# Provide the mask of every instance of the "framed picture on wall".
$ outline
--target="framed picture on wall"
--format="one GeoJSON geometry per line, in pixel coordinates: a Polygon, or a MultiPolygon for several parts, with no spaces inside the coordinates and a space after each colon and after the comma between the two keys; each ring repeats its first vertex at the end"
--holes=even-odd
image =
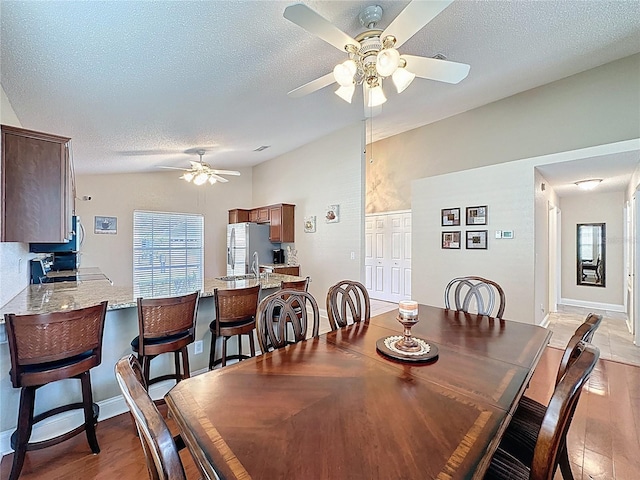
{"type": "Polygon", "coordinates": [[[441,249],[459,249],[461,248],[460,244],[460,240],[461,232],[459,231],[453,231],[449,232],[442,232],[442,240],[441,249]]]}
{"type": "Polygon", "coordinates": [[[460,208],[449,208],[447,209],[441,209],[441,226],[460,226],[460,208]]]}
{"type": "Polygon", "coordinates": [[[487,206],[475,206],[473,207],[466,207],[466,225],[487,225],[487,206]]]}
{"type": "Polygon", "coordinates": [[[479,231],[466,231],[466,249],[487,249],[487,244],[488,230],[481,230],[479,231]]]}

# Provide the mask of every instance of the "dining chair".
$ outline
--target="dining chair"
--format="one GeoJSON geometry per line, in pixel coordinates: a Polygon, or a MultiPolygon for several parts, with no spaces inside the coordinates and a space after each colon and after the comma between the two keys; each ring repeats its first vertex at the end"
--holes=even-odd
{"type": "Polygon", "coordinates": [[[475,304],[475,310],[478,315],[484,315],[500,319],[502,319],[505,307],[506,300],[504,292],[500,285],[491,280],[476,276],[466,276],[452,279],[445,288],[444,300],[446,309],[450,309],[452,298],[456,310],[471,313],[472,306],[475,304]],[[496,296],[499,298],[496,303],[496,296]],[[495,315],[493,314],[496,307],[495,315]]]}
{"type": "Polygon", "coordinates": [[[308,286],[310,280],[308,276],[304,280],[290,281],[281,281],[280,289],[290,289],[304,291],[308,291],[308,286]]]}
{"type": "Polygon", "coordinates": [[[368,322],[370,318],[370,300],[369,295],[364,285],[356,281],[342,280],[329,288],[326,299],[327,313],[331,329],[334,330],[347,326],[350,318],[353,323],[362,321],[368,322]]]}
{"type": "Polygon", "coordinates": [[[5,318],[11,366],[9,374],[13,387],[20,388],[20,398],[17,427],[9,439],[14,452],[9,480],[14,480],[18,478],[22,469],[27,451],[45,448],[62,442],[84,431],[91,450],[96,454],[100,452],[96,434],[96,426],[99,414],[99,406],[93,402],[90,374],[90,369],[101,365],[104,324],[107,305],[106,301],[95,306],[53,313],[24,315],[6,314],[5,318]],[[61,406],[34,415],[36,391],[43,386],[56,381],[73,378],[81,381],[82,401],[61,406]],[[43,440],[30,442],[33,427],[39,422],[63,412],[82,409],[84,414],[84,422],[79,426],[57,436],[43,440]]]}
{"type": "Polygon", "coordinates": [[[504,449],[501,443],[493,457],[485,476],[485,480],[501,480],[505,479],[520,480],[552,480],[558,465],[560,454],[564,447],[566,436],[583,387],[591,374],[599,357],[599,349],[593,345],[580,341],[573,352],[574,359],[556,387],[550,401],[538,433],[534,449],[529,459],[522,461],[504,449]]]}
{"type": "Polygon", "coordinates": [[[236,359],[240,361],[255,356],[255,346],[253,332],[256,327],[256,313],[258,305],[260,290],[260,284],[251,287],[228,290],[214,289],[214,300],[216,317],[209,325],[211,333],[211,343],[209,363],[209,370],[213,369],[216,364],[221,364],[222,367],[226,366],[227,360],[236,359]],[[233,336],[237,336],[238,344],[238,355],[227,355],[227,340],[233,336]],[[242,335],[249,335],[250,356],[242,354],[242,335]],[[223,337],[221,359],[215,359],[216,342],[218,337],[223,337]]]}
{"type": "MultiPolygon", "coordinates": [[[[523,396],[503,437],[501,447],[508,453],[512,455],[522,462],[527,463],[531,462],[538,435],[548,407],[529,397],[523,396]]],[[[602,316],[590,313],[582,324],[578,327],[565,348],[557,373],[555,384],[557,386],[567,370],[576,359],[576,353],[581,342],[590,343],[595,332],[602,321],[602,316]]],[[[558,461],[562,475],[565,480],[572,480],[573,476],[571,470],[566,443],[566,439],[562,438],[563,443],[559,453],[558,461]]]]}
{"type": "Polygon", "coordinates": [[[124,398],[134,419],[142,446],[145,457],[148,474],[151,480],[179,480],[186,479],[184,468],[178,452],[185,446],[180,436],[173,437],[165,421],[148,393],[141,367],[134,355],[128,355],[117,362],[115,368],[115,375],[124,398]]]}
{"type": "Polygon", "coordinates": [[[142,366],[143,375],[147,386],[157,382],[173,379],[177,382],[190,377],[188,350],[187,346],[194,342],[196,316],[199,297],[199,292],[181,296],[157,298],[137,298],[137,305],[139,333],[131,342],[132,350],[138,355],[138,359],[142,366]],[[151,360],[164,353],[174,353],[175,373],[150,378],[151,360]],[[180,366],[180,356],[182,361],[182,373],[180,366]]]}
{"type": "Polygon", "coordinates": [[[288,344],[295,343],[306,339],[309,322],[312,321],[312,336],[317,337],[319,333],[319,312],[316,300],[310,293],[304,291],[284,289],[276,292],[265,297],[260,303],[257,310],[257,324],[256,331],[261,351],[265,353],[272,349],[279,349],[288,344]],[[287,328],[290,324],[293,331],[293,341],[287,340],[287,328]],[[309,304],[311,308],[311,316],[308,309],[309,304]]]}

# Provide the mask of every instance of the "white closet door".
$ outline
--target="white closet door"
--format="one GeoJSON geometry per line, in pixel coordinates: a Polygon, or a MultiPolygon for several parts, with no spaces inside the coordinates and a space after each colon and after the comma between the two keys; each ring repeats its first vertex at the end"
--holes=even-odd
{"type": "Polygon", "coordinates": [[[410,298],[411,294],[411,212],[406,212],[388,214],[368,215],[365,221],[365,254],[366,286],[371,297],[377,299],[396,302],[410,298]]]}

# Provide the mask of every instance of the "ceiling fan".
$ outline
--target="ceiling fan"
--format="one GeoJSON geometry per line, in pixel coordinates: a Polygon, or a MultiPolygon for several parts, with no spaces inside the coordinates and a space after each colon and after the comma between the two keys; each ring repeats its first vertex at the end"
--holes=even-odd
{"type": "Polygon", "coordinates": [[[444,60],[442,56],[432,58],[403,54],[396,50],[453,2],[453,0],[442,1],[411,1],[385,30],[374,28],[382,17],[382,8],[376,4],[363,9],[359,15],[360,23],[368,29],[353,38],[339,29],[326,19],[304,4],[289,5],[284,11],[284,17],[340,50],[344,50],[348,56],[347,60],[335,66],[332,72],[288,92],[290,97],[299,97],[309,94],[336,82],[340,85],[335,93],[350,104],[357,84],[363,86],[365,110],[379,108],[386,100],[382,87],[382,80],[390,77],[398,93],[404,91],[416,76],[423,78],[455,84],[466,78],[470,69],[470,65],[444,60]]]}
{"type": "Polygon", "coordinates": [[[196,153],[200,156],[199,161],[190,161],[191,165],[191,168],[182,168],[166,166],[162,166],[159,168],[182,170],[186,172],[178,178],[183,179],[188,182],[192,182],[196,185],[202,185],[208,182],[213,185],[217,182],[226,183],[230,181],[220,175],[240,176],[240,172],[236,171],[215,169],[203,161],[202,157],[206,153],[205,150],[198,150],[196,153]]]}

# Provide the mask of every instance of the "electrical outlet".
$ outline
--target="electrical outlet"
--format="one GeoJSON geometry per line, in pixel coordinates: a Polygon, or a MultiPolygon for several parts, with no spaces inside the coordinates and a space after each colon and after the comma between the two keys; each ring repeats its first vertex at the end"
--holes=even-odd
{"type": "Polygon", "coordinates": [[[195,342],[194,347],[194,354],[201,354],[203,351],[203,341],[201,340],[199,340],[195,342]]]}
{"type": "Polygon", "coordinates": [[[350,255],[351,260],[355,260],[355,252],[352,251],[350,255]]]}

